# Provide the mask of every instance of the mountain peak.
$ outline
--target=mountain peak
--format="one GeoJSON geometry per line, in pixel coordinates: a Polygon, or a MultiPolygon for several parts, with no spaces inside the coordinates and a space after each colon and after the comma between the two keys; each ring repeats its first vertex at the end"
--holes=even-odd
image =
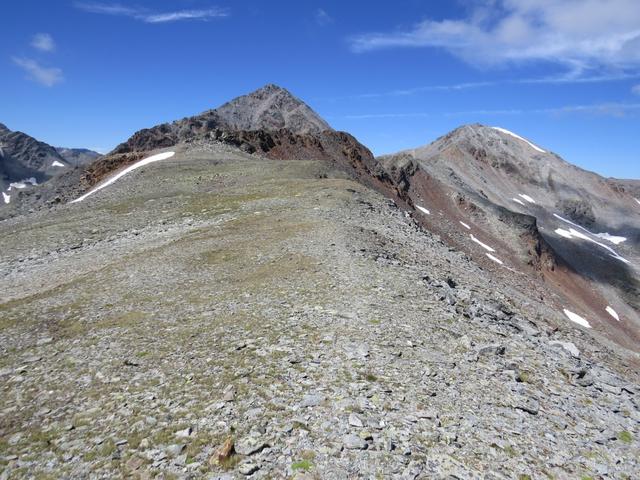
{"type": "Polygon", "coordinates": [[[10,132],[10,131],[4,124],[0,123],[0,132],[10,132]]]}
{"type": "Polygon", "coordinates": [[[274,84],[268,84],[253,92],[236,98],[216,109],[215,112],[222,122],[234,130],[272,130],[287,129],[295,133],[315,133],[333,129],[322,118],[307,105],[284,88],[274,84]]]}
{"type": "Polygon", "coordinates": [[[461,144],[475,148],[488,148],[495,153],[499,155],[506,152],[517,156],[523,154],[527,156],[543,154],[549,153],[526,138],[514,132],[498,126],[488,126],[477,123],[460,126],[437,140],[432,144],[420,148],[425,149],[431,149],[435,145],[447,145],[452,143],[461,144]]]}
{"type": "Polygon", "coordinates": [[[264,92],[267,93],[280,92],[285,93],[292,96],[290,92],[286,89],[276,84],[272,83],[268,83],[253,92],[251,95],[264,92]]]}

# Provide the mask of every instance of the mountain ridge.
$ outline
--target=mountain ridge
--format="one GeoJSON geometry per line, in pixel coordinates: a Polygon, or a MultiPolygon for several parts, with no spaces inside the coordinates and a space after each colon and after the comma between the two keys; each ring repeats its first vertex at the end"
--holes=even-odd
{"type": "MultiPolygon", "coordinates": [[[[611,223],[603,214],[633,204],[626,183],[614,188],[599,180],[567,192],[569,176],[581,177],[517,137],[483,127],[467,128],[429,148],[376,160],[355,138],[344,132],[297,133],[291,130],[238,130],[200,125],[192,130],[187,120],[183,137],[160,149],[161,130],[123,153],[106,155],[87,166],[70,169],[13,199],[24,214],[0,221],[0,357],[0,446],[4,478],[86,478],[327,478],[632,478],[639,469],[640,344],[637,314],[613,283],[634,279],[615,275],[634,272],[620,259],[636,262],[631,209],[621,242],[618,229],[595,230],[611,223]],[[564,205],[590,224],[591,231],[558,216],[557,204],[580,194],[580,203],[564,205]]],[[[241,114],[238,125],[250,125],[254,116],[241,114]]]]}
{"type": "Polygon", "coordinates": [[[402,191],[408,204],[428,210],[438,209],[448,222],[436,222],[416,209],[417,220],[472,254],[476,246],[459,224],[470,225],[475,234],[503,255],[491,254],[493,260],[499,260],[512,269],[521,262],[530,265],[559,296],[557,301],[582,306],[584,316],[606,323],[612,337],[631,346],[639,342],[640,318],[640,283],[638,279],[640,224],[637,220],[638,205],[628,190],[633,181],[619,182],[620,188],[610,180],[570,164],[556,154],[542,149],[519,135],[498,128],[473,124],[459,127],[429,144],[378,158],[386,171],[403,178],[402,191]],[[627,325],[623,326],[604,311],[612,302],[626,311],[627,325]]]}

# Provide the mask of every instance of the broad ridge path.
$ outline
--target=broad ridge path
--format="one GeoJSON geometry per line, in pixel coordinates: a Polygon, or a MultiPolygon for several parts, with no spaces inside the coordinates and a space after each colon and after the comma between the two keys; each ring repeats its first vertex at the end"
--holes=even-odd
{"type": "Polygon", "coordinates": [[[634,478],[640,470],[638,357],[569,322],[559,310],[525,289],[516,276],[509,281],[421,226],[420,213],[411,214],[322,161],[285,161],[269,159],[215,142],[197,142],[176,148],[174,156],[135,170],[81,202],[0,221],[0,452],[1,478],[279,478],[634,478]],[[231,439],[235,453],[221,459],[218,452],[231,439]]]}

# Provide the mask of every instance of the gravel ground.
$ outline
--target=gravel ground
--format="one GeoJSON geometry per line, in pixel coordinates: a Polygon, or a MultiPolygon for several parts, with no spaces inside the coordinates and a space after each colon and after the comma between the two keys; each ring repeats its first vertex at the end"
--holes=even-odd
{"type": "Polygon", "coordinates": [[[638,359],[615,351],[507,281],[450,248],[383,197],[329,170],[320,162],[269,161],[216,145],[178,149],[175,157],[140,169],[84,201],[0,222],[0,479],[13,478],[441,478],[636,478],[640,469],[638,359]]]}

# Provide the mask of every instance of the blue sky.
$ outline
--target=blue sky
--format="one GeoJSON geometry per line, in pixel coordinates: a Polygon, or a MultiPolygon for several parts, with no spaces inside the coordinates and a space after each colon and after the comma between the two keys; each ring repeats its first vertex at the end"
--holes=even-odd
{"type": "Polygon", "coordinates": [[[139,129],[201,112],[271,82],[286,87],[326,118],[337,129],[349,131],[378,155],[425,144],[459,125],[476,122],[507,128],[562,156],[572,163],[608,176],[640,178],[640,2],[633,0],[469,0],[430,2],[417,0],[375,1],[241,1],[169,0],[127,2],[56,0],[25,0],[3,4],[3,26],[0,36],[0,121],[15,130],[21,130],[51,144],[109,150],[139,129]]]}

